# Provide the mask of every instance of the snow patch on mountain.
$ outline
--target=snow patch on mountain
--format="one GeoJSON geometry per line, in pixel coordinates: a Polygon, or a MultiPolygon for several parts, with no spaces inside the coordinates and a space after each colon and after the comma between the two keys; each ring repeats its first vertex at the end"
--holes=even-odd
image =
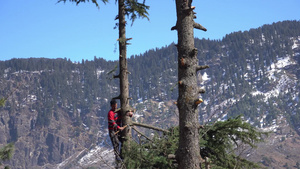
{"type": "Polygon", "coordinates": [[[88,167],[94,164],[100,164],[101,166],[101,168],[112,168],[110,167],[114,165],[112,163],[114,160],[114,154],[112,149],[108,149],[102,146],[97,146],[91,150],[78,161],[78,164],[83,167],[88,167]]]}
{"type": "Polygon", "coordinates": [[[300,43],[300,36],[298,36],[298,38],[293,40],[292,50],[293,49],[298,48],[300,45],[299,41],[300,43]]]}
{"type": "Polygon", "coordinates": [[[202,83],[206,82],[204,81],[208,81],[212,78],[209,78],[207,73],[205,71],[202,76],[202,83]]]}
{"type": "Polygon", "coordinates": [[[295,61],[292,60],[291,57],[285,57],[281,58],[278,58],[276,63],[272,63],[270,67],[267,70],[267,77],[277,83],[277,84],[272,90],[268,91],[261,91],[257,90],[252,92],[251,94],[254,96],[258,95],[262,95],[265,97],[264,101],[266,102],[269,98],[274,97],[278,97],[280,93],[284,93],[288,92],[288,87],[289,89],[290,84],[295,83],[293,79],[286,74],[282,68],[284,68],[287,66],[296,64],[295,61]]]}
{"type": "Polygon", "coordinates": [[[268,99],[272,97],[278,97],[280,93],[284,93],[288,92],[288,87],[290,83],[293,83],[292,79],[291,79],[285,74],[281,76],[277,83],[279,83],[275,86],[277,87],[272,88],[274,89],[266,92],[264,92],[257,90],[252,92],[251,94],[254,96],[258,95],[262,95],[266,98],[264,100],[266,103],[268,99]]]}

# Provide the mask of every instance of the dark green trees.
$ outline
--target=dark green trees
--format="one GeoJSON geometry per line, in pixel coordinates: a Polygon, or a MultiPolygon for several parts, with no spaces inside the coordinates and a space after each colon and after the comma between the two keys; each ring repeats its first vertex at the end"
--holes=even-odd
{"type": "MultiPolygon", "coordinates": [[[[14,147],[13,143],[10,143],[6,145],[5,146],[0,148],[0,167],[2,164],[1,162],[4,161],[11,159],[13,154],[14,148],[14,147]]],[[[1,98],[0,101],[0,107],[3,107],[5,104],[6,100],[5,98],[1,98]]],[[[7,169],[10,167],[6,166],[5,165],[5,169],[7,169]]]]}

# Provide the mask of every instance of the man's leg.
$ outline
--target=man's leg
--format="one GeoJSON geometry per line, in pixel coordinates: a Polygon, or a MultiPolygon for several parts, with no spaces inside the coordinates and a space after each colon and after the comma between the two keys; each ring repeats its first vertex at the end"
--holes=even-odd
{"type": "Polygon", "coordinates": [[[117,159],[121,159],[121,155],[119,149],[119,142],[118,135],[116,135],[114,131],[110,131],[109,134],[114,150],[114,151],[116,158],[117,159]]]}
{"type": "Polygon", "coordinates": [[[120,132],[118,134],[118,138],[117,136],[120,146],[121,146],[120,149],[120,155],[121,159],[124,159],[122,155],[123,145],[123,139],[120,132]]]}

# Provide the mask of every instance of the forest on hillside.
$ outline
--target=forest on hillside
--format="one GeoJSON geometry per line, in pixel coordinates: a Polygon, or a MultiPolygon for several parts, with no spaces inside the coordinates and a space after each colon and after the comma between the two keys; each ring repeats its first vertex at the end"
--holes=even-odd
{"type": "MultiPolygon", "coordinates": [[[[204,101],[199,107],[199,120],[202,124],[219,120],[223,121],[240,115],[255,127],[264,128],[274,125],[279,118],[284,117],[293,129],[300,134],[300,108],[299,104],[300,90],[299,80],[300,74],[300,21],[283,21],[242,32],[234,32],[219,40],[201,39],[195,38],[195,46],[199,51],[197,56],[199,60],[199,65],[210,65],[209,69],[204,70],[197,74],[199,86],[205,87],[206,93],[201,95],[204,101]],[[282,62],[284,66],[277,64],[282,62]]],[[[0,97],[9,98],[4,107],[0,108],[3,113],[0,123],[2,127],[8,124],[8,133],[0,129],[1,134],[9,136],[0,138],[0,142],[19,142],[18,146],[24,146],[21,141],[28,139],[28,135],[39,138],[46,143],[47,148],[37,151],[42,152],[38,156],[39,166],[47,162],[42,160],[47,157],[50,162],[59,163],[62,156],[70,156],[75,150],[72,144],[53,134],[49,133],[41,137],[39,129],[52,128],[56,133],[65,129],[64,134],[69,134],[70,138],[93,139],[99,129],[103,131],[107,128],[106,118],[110,99],[117,96],[119,92],[118,80],[114,80],[113,76],[118,74],[118,61],[107,61],[95,55],[94,60],[83,60],[79,62],[73,62],[67,58],[51,59],[41,58],[13,59],[6,61],[0,61],[0,97]],[[27,120],[22,119],[25,115],[29,116],[27,120]]],[[[130,105],[135,108],[145,122],[165,128],[178,124],[173,117],[176,110],[172,104],[178,98],[178,70],[177,66],[178,56],[174,43],[164,47],[149,50],[142,54],[128,57],[129,83],[130,105]],[[157,123],[159,118],[163,123],[157,123]]],[[[26,148],[24,156],[28,156],[30,148],[26,148]]],[[[81,143],[87,146],[88,142],[81,143]]],[[[147,131],[147,135],[152,133],[147,131]]]]}
{"type": "MultiPolygon", "coordinates": [[[[198,57],[200,61],[206,61],[198,64],[202,65],[206,64],[212,67],[204,72],[211,78],[209,84],[206,89],[208,92],[203,96],[205,100],[211,101],[205,109],[206,114],[210,114],[210,106],[217,105],[225,98],[236,98],[242,94],[251,92],[253,88],[257,88],[262,91],[270,88],[270,82],[266,74],[268,67],[279,58],[286,56],[292,56],[295,51],[292,50],[293,41],[290,38],[297,38],[300,34],[299,25],[299,21],[285,21],[268,25],[242,32],[237,32],[227,35],[221,40],[195,39],[195,46],[199,49],[198,57]],[[222,89],[220,94],[219,91],[220,87],[222,89]]],[[[11,83],[12,78],[19,82],[21,77],[15,75],[17,71],[29,74],[28,78],[34,77],[36,82],[30,87],[29,93],[36,96],[38,101],[33,105],[32,109],[36,109],[39,113],[39,117],[37,121],[37,125],[49,125],[49,114],[55,114],[55,110],[59,107],[65,109],[71,105],[73,106],[73,110],[80,108],[82,112],[80,117],[72,117],[82,120],[85,120],[85,115],[89,113],[96,102],[107,108],[106,102],[113,96],[117,95],[118,89],[117,81],[111,77],[118,73],[117,67],[118,61],[107,61],[101,58],[95,57],[93,61],[84,60],[80,63],[73,63],[68,58],[60,59],[30,58],[28,59],[15,59],[0,62],[0,69],[1,83],[5,84],[3,89],[0,94],[3,96],[7,95],[7,92],[17,85],[22,88],[22,84],[11,83]]],[[[178,95],[177,86],[177,53],[174,44],[157,49],[152,49],[140,55],[132,56],[128,59],[128,66],[131,73],[129,77],[130,89],[130,94],[133,99],[131,104],[149,99],[153,99],[159,101],[176,100],[178,95]]],[[[272,100],[273,102],[280,103],[276,108],[271,104],[257,101],[260,96],[252,97],[249,95],[229,109],[229,116],[235,116],[242,113],[253,121],[262,112],[269,110],[268,119],[272,120],[277,114],[283,110],[290,110],[289,114],[293,124],[299,124],[299,110],[292,110],[283,102],[275,101],[283,99],[296,105],[295,100],[291,100],[292,96],[286,95],[282,95],[272,100]],[[258,106],[261,112],[257,111],[258,106]]],[[[10,109],[15,112],[16,106],[12,105],[7,105],[6,109],[10,109]]],[[[105,116],[106,110],[97,115],[101,116],[105,116]]],[[[73,112],[68,115],[73,116],[73,112]]],[[[25,96],[19,96],[20,99],[25,96]]]]}

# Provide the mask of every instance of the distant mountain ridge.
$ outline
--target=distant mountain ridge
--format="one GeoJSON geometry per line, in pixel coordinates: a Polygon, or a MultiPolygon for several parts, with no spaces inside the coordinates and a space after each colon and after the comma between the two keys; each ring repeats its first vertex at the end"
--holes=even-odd
{"type": "MultiPolygon", "coordinates": [[[[118,65],[118,61],[108,61],[95,57],[93,61],[83,61],[79,63],[74,63],[67,59],[48,59],[42,58],[14,59],[7,61],[0,61],[0,97],[9,96],[6,106],[0,109],[0,145],[13,141],[17,147],[14,157],[11,161],[12,168],[52,168],[69,157],[80,152],[85,148],[89,149],[92,145],[107,142],[106,130],[107,126],[106,115],[109,108],[108,102],[113,97],[117,96],[119,91],[118,86],[119,81],[112,78],[118,65]]],[[[241,32],[237,32],[227,35],[221,40],[195,39],[195,45],[198,50],[199,65],[208,64],[210,68],[198,73],[199,85],[206,89],[206,93],[201,96],[204,101],[199,107],[199,119],[201,123],[208,123],[217,120],[222,120],[239,115],[243,115],[245,119],[255,126],[275,133],[273,145],[287,144],[290,148],[300,141],[300,108],[299,104],[300,90],[299,78],[300,74],[300,21],[284,21],[241,32]],[[276,139],[280,136],[280,140],[276,139]]],[[[176,107],[173,103],[177,98],[177,50],[173,43],[165,47],[150,50],[140,55],[132,56],[128,59],[130,94],[133,99],[131,103],[137,110],[134,120],[148,123],[165,128],[177,124],[176,107]]],[[[284,162],[295,166],[300,156],[292,151],[286,152],[279,148],[278,152],[290,158],[279,160],[270,155],[263,156],[259,152],[257,158],[249,154],[249,159],[260,161],[266,166],[279,166],[283,168],[284,162]]],[[[69,166],[80,165],[71,160],[69,166]]]]}

